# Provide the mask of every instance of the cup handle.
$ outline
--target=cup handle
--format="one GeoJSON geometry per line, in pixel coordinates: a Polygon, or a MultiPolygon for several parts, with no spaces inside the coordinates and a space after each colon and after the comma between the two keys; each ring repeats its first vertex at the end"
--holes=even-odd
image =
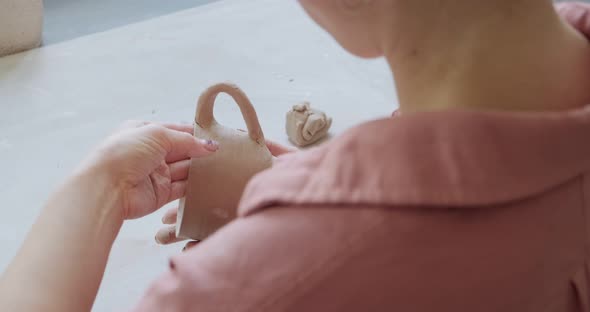
{"type": "Polygon", "coordinates": [[[216,121],[213,115],[213,109],[216,97],[220,93],[225,93],[231,96],[238,105],[245,121],[248,131],[249,137],[259,144],[264,145],[265,143],[264,136],[255,110],[251,102],[247,96],[237,85],[230,83],[218,83],[206,89],[199,98],[197,105],[195,117],[195,121],[198,126],[204,129],[208,128],[216,121]]]}

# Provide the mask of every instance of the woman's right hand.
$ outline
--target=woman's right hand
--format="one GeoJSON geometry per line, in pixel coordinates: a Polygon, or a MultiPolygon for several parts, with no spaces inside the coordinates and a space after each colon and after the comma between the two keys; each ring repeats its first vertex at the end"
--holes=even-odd
{"type": "MultiPolygon", "coordinates": [[[[178,207],[173,207],[166,211],[162,219],[162,222],[165,226],[158,230],[155,237],[156,242],[160,244],[165,245],[183,241],[187,239],[179,238],[176,235],[176,223],[177,217],[178,207]]],[[[274,157],[277,157],[281,155],[297,151],[298,150],[293,148],[284,146],[274,142],[267,140],[266,144],[269,150],[274,157]]],[[[186,244],[185,249],[191,247],[198,243],[198,241],[191,241],[186,244]]]]}
{"type": "Polygon", "coordinates": [[[555,6],[558,13],[563,19],[588,38],[590,39],[590,4],[581,2],[563,2],[555,4],[555,6]]]}

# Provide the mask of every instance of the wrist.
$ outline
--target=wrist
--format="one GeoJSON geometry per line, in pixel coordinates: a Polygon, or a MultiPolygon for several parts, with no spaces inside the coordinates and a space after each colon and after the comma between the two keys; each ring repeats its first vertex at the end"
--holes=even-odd
{"type": "Polygon", "coordinates": [[[124,199],[122,187],[105,164],[98,162],[88,162],[78,168],[65,184],[63,188],[73,191],[69,196],[82,200],[86,204],[80,209],[84,209],[93,214],[104,221],[109,221],[119,223],[124,222],[124,199]]]}
{"type": "Polygon", "coordinates": [[[51,311],[69,311],[90,310],[102,277],[109,253],[123,223],[120,192],[107,173],[99,166],[82,166],[71,175],[51,196],[37,219],[15,259],[6,271],[3,285],[9,285],[15,295],[11,298],[16,310],[23,310],[27,307],[31,307],[31,303],[41,305],[51,311]]]}

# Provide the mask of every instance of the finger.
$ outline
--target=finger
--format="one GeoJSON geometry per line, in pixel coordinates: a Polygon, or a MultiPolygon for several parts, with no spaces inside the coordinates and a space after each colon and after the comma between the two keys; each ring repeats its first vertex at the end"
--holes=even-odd
{"type": "Polygon", "coordinates": [[[590,38],[590,4],[586,3],[574,2],[567,2],[565,3],[560,3],[556,4],[556,8],[559,15],[567,22],[587,37],[590,38]]]}
{"type": "Polygon", "coordinates": [[[182,251],[186,251],[191,248],[199,244],[201,242],[199,241],[189,241],[189,243],[188,241],[182,251]]]}
{"type": "Polygon", "coordinates": [[[142,128],[142,131],[146,131],[146,134],[149,138],[154,139],[159,146],[164,148],[166,154],[165,159],[167,163],[171,163],[188,158],[204,156],[208,155],[216,151],[219,147],[216,141],[198,139],[188,133],[174,130],[158,125],[151,124],[142,128]]]}
{"type": "Polygon", "coordinates": [[[184,124],[166,123],[162,123],[161,125],[166,128],[177,131],[182,132],[189,133],[187,134],[193,135],[194,133],[194,126],[191,124],[184,124]]]}
{"type": "Polygon", "coordinates": [[[294,152],[298,150],[290,147],[288,147],[284,146],[272,141],[268,140],[266,140],[266,145],[269,150],[273,156],[279,156],[284,154],[294,152]]]}
{"type": "Polygon", "coordinates": [[[162,223],[165,224],[175,224],[177,219],[178,207],[173,207],[167,210],[162,218],[162,223]]]}
{"type": "MultiPolygon", "coordinates": [[[[297,151],[297,149],[285,146],[282,145],[270,140],[266,140],[266,145],[269,150],[274,157],[279,156],[283,154],[289,153],[297,151]]],[[[237,129],[237,130],[242,132],[246,132],[245,130],[241,129],[237,129]]]]}
{"type": "Polygon", "coordinates": [[[191,161],[190,159],[186,159],[169,164],[169,168],[171,176],[171,180],[173,181],[186,180],[188,177],[191,161]]]}
{"type": "Polygon", "coordinates": [[[199,139],[187,133],[168,129],[167,132],[170,143],[166,160],[169,163],[188,158],[206,156],[214,152],[219,148],[218,143],[211,140],[205,140],[199,139]]]}
{"type": "Polygon", "coordinates": [[[178,238],[176,235],[176,227],[175,225],[171,225],[160,229],[155,235],[155,239],[158,244],[164,244],[162,245],[170,244],[186,240],[186,239],[182,238],[178,238]]]}
{"type": "Polygon", "coordinates": [[[181,180],[183,181],[176,181],[171,183],[171,188],[169,198],[167,202],[168,203],[173,201],[179,199],[185,195],[187,185],[187,181],[185,180],[181,180]]]}

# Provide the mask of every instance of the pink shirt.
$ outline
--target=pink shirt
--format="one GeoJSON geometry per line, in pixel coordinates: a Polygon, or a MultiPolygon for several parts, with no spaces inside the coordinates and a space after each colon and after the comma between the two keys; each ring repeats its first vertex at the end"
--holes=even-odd
{"type": "Polygon", "coordinates": [[[256,176],[248,186],[239,208],[239,218],[191,250],[173,258],[168,271],[151,286],[135,311],[520,311],[590,311],[588,256],[589,252],[590,184],[590,108],[564,112],[528,113],[449,111],[416,114],[374,121],[356,127],[321,147],[285,156],[271,169],[256,176]]]}

